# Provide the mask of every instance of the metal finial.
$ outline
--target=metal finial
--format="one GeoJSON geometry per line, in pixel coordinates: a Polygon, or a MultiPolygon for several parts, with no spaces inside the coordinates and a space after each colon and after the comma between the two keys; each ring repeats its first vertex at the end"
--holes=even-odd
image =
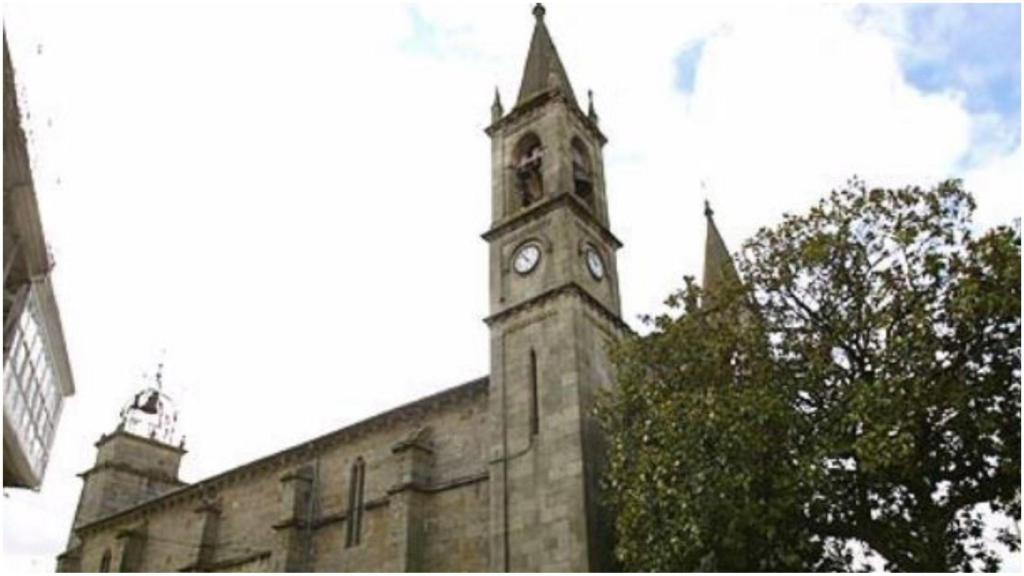
{"type": "Polygon", "coordinates": [[[713,210],[711,209],[709,201],[706,198],[704,201],[704,213],[707,218],[711,218],[713,215],[713,210]]]}
{"type": "Polygon", "coordinates": [[[163,372],[166,355],[166,350],[164,347],[160,352],[160,360],[158,361],[157,370],[154,378],[157,390],[162,390],[162,386],[163,372]]]}
{"type": "Polygon", "coordinates": [[[533,14],[538,21],[542,21],[546,12],[546,10],[541,3],[537,3],[534,7],[532,11],[533,14]]]}

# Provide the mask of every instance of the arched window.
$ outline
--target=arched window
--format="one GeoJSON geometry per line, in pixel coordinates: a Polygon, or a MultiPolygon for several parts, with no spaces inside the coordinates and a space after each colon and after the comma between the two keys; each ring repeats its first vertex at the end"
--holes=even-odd
{"type": "Polygon", "coordinates": [[[574,192],[581,199],[593,210],[594,206],[593,164],[589,153],[586,147],[578,137],[574,137],[571,143],[572,164],[573,170],[574,192]]]}
{"type": "Polygon", "coordinates": [[[104,551],[101,559],[99,567],[98,572],[110,572],[111,566],[112,556],[111,551],[108,549],[104,551]]]}
{"type": "Polygon", "coordinates": [[[531,132],[522,137],[515,147],[514,162],[515,181],[517,194],[515,207],[518,209],[525,208],[544,197],[542,170],[543,148],[539,137],[531,132]]]}
{"type": "Polygon", "coordinates": [[[348,515],[347,520],[346,547],[352,547],[360,544],[364,504],[365,468],[365,463],[361,456],[352,463],[350,474],[348,515]]]}

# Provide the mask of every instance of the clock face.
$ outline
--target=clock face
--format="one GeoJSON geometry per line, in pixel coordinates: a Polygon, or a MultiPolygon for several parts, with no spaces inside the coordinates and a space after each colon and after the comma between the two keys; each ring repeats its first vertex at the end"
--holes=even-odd
{"type": "Polygon", "coordinates": [[[603,261],[601,258],[599,253],[592,247],[588,246],[585,253],[586,263],[589,271],[595,279],[600,280],[604,277],[605,270],[603,261]]]}
{"type": "Polygon", "coordinates": [[[541,251],[539,246],[534,243],[529,243],[520,248],[514,257],[513,263],[513,267],[518,274],[526,274],[532,271],[537,265],[541,256],[541,251]]]}

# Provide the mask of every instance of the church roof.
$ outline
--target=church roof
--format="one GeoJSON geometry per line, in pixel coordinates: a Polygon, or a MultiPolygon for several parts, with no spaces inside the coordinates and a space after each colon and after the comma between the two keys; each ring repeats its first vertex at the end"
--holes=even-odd
{"type": "Polygon", "coordinates": [[[726,282],[735,282],[739,280],[739,276],[732,258],[714,221],[713,214],[709,204],[705,201],[705,214],[707,222],[707,233],[706,237],[702,286],[706,293],[713,293],[721,289],[726,282]]]}
{"type": "Polygon", "coordinates": [[[484,376],[399,406],[350,425],[257,459],[199,481],[164,493],[131,507],[120,510],[75,527],[75,531],[87,529],[152,508],[189,494],[198,495],[207,487],[229,480],[237,476],[269,467],[276,467],[308,459],[313,452],[355,435],[369,431],[379,425],[406,421],[417,412],[432,409],[457,399],[487,394],[489,390],[489,376],[484,376]]]}
{"type": "Polygon", "coordinates": [[[564,92],[572,102],[578,104],[567,75],[544,21],[545,9],[539,2],[533,9],[536,22],[530,45],[518,96],[516,106],[520,105],[556,86],[564,92]]]}

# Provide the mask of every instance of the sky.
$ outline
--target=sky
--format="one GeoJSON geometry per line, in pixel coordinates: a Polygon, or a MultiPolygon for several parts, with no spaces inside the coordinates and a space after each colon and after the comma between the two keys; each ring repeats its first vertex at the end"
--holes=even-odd
{"type": "MultiPolygon", "coordinates": [[[[509,107],[515,98],[533,24],[529,3],[222,2],[5,3],[4,24],[14,63],[45,232],[56,262],[53,277],[78,392],[65,408],[41,492],[4,491],[2,524],[5,563],[20,570],[48,571],[65,544],[81,484],[75,475],[91,467],[98,437],[116,427],[118,411],[164,358],[166,389],[177,401],[187,449],[181,476],[191,482],[488,372],[487,245],[479,236],[490,224],[490,145],[484,132],[495,86],[509,107]]],[[[662,4],[548,2],[546,20],[577,94],[592,90],[603,130],[611,228],[625,244],[618,257],[624,319],[638,329],[637,315],[661,311],[663,298],[702,268],[705,197],[730,248],[858,175],[872,185],[927,185],[960,176],[978,200],[978,229],[1021,217],[1020,5],[662,4]]]]}

